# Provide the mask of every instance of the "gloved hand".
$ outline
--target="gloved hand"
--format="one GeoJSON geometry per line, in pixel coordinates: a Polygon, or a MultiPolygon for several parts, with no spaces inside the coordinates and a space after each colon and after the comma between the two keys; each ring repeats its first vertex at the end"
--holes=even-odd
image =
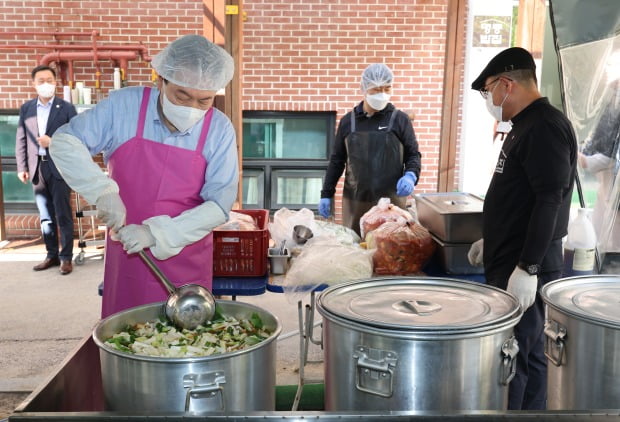
{"type": "Polygon", "coordinates": [[[414,190],[415,185],[417,178],[413,172],[406,172],[398,181],[396,187],[396,194],[399,196],[408,196],[412,194],[414,190]]]}
{"type": "Polygon", "coordinates": [[[519,267],[515,267],[508,281],[507,289],[506,290],[516,296],[520,303],[523,311],[527,310],[534,302],[537,290],[538,279],[537,275],[531,275],[527,272],[519,267]]]}
{"type": "Polygon", "coordinates": [[[321,199],[318,206],[318,210],[320,215],[325,218],[329,218],[331,211],[331,199],[329,198],[321,198],[321,199]]]}
{"type": "Polygon", "coordinates": [[[102,195],[96,200],[97,216],[99,218],[109,227],[114,231],[117,231],[125,225],[126,217],[126,208],[119,194],[114,192],[110,193],[106,193],[102,195]]]}
{"type": "Polygon", "coordinates": [[[117,234],[118,240],[120,240],[123,245],[124,250],[129,254],[136,253],[142,250],[147,249],[155,245],[155,240],[148,226],[134,224],[130,224],[120,229],[117,234]]]}
{"type": "Polygon", "coordinates": [[[469,263],[473,266],[479,267],[483,266],[483,239],[479,239],[479,240],[473,243],[470,248],[467,255],[469,263]]]}

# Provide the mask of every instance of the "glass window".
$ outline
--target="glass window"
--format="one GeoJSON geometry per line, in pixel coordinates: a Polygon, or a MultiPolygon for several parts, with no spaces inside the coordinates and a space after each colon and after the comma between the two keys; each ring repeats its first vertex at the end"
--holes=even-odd
{"type": "Polygon", "coordinates": [[[330,124],[325,113],[299,113],[286,116],[250,117],[243,117],[243,157],[253,159],[326,159],[328,147],[326,135],[330,124]]]}
{"type": "Polygon", "coordinates": [[[243,116],[243,207],[268,209],[273,212],[283,207],[292,209],[307,208],[316,210],[320,197],[322,182],[328,162],[329,148],[333,141],[336,116],[336,112],[304,112],[244,111],[243,116]]]}
{"type": "Polygon", "coordinates": [[[272,204],[277,208],[283,207],[294,208],[300,208],[305,207],[310,209],[315,208],[320,200],[320,193],[323,182],[324,171],[320,170],[274,170],[272,174],[272,179],[275,189],[272,190],[272,204]]]}
{"type": "Polygon", "coordinates": [[[0,156],[5,157],[15,157],[15,139],[19,115],[0,115],[0,156]]]}
{"type": "Polygon", "coordinates": [[[20,181],[17,176],[17,172],[13,171],[2,171],[2,181],[5,203],[26,203],[30,204],[34,203],[34,197],[32,185],[30,183],[25,184],[20,181]]]}
{"type": "Polygon", "coordinates": [[[3,193],[4,208],[6,212],[17,213],[29,213],[36,212],[36,207],[31,183],[25,184],[20,181],[17,177],[17,171],[15,155],[15,138],[19,119],[19,110],[0,110],[0,154],[2,162],[2,173],[1,173],[3,193]]]}
{"type": "Polygon", "coordinates": [[[263,209],[264,205],[264,170],[258,170],[244,169],[243,174],[243,204],[245,208],[263,209]]]}

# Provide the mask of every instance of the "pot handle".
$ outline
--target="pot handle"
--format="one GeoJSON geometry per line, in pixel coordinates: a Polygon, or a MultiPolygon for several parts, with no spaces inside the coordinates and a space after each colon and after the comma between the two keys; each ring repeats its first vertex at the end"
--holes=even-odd
{"type": "Polygon", "coordinates": [[[187,388],[185,403],[185,410],[186,412],[190,410],[191,400],[196,398],[197,395],[207,395],[206,400],[219,395],[219,411],[225,411],[224,390],[222,385],[226,382],[225,377],[223,372],[212,372],[208,373],[197,374],[193,373],[184,375],[183,380],[184,388],[187,388]]]}
{"type": "Polygon", "coordinates": [[[516,357],[518,353],[519,349],[517,339],[513,336],[502,344],[501,350],[503,357],[502,362],[500,382],[501,385],[508,385],[514,377],[516,373],[516,357]]]}
{"type": "Polygon", "coordinates": [[[561,366],[564,355],[565,345],[564,339],[567,333],[566,328],[559,323],[553,320],[548,320],[545,322],[544,333],[546,337],[545,348],[545,356],[556,366],[561,366]],[[553,352],[554,348],[557,352],[555,356],[553,352]]]}
{"type": "Polygon", "coordinates": [[[375,349],[365,346],[358,345],[353,355],[354,360],[356,360],[356,388],[360,391],[387,398],[392,397],[393,393],[393,387],[394,371],[397,365],[398,355],[395,351],[375,349]]]}

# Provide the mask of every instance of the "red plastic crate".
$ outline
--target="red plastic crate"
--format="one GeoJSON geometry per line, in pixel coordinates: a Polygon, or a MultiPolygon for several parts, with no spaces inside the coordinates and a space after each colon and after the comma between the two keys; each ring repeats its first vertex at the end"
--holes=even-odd
{"type": "Polygon", "coordinates": [[[252,216],[259,230],[249,231],[227,231],[213,230],[214,245],[213,252],[213,266],[214,276],[228,276],[232,277],[255,276],[263,276],[267,271],[267,253],[269,242],[269,233],[268,229],[269,217],[269,211],[262,209],[256,210],[234,210],[232,211],[252,216]]]}

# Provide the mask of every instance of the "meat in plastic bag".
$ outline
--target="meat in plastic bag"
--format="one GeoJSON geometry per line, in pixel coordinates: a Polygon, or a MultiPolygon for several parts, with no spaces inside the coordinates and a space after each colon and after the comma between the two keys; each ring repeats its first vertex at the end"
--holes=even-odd
{"type": "Polygon", "coordinates": [[[259,230],[259,229],[253,217],[249,215],[232,211],[229,214],[229,220],[225,223],[215,228],[214,230],[221,231],[221,230],[228,231],[250,231],[259,230]]]}
{"type": "Polygon", "coordinates": [[[382,275],[402,275],[419,273],[433,254],[436,246],[429,231],[418,223],[401,220],[399,221],[391,221],[384,223],[367,235],[368,249],[376,249],[373,257],[374,269],[375,274],[382,275]]]}
{"type": "Polygon", "coordinates": [[[414,221],[412,215],[405,210],[391,203],[390,198],[381,198],[375,206],[374,206],[360,218],[360,227],[362,239],[365,239],[366,234],[377,228],[387,221],[395,221],[402,219],[405,221],[414,221]]]}

